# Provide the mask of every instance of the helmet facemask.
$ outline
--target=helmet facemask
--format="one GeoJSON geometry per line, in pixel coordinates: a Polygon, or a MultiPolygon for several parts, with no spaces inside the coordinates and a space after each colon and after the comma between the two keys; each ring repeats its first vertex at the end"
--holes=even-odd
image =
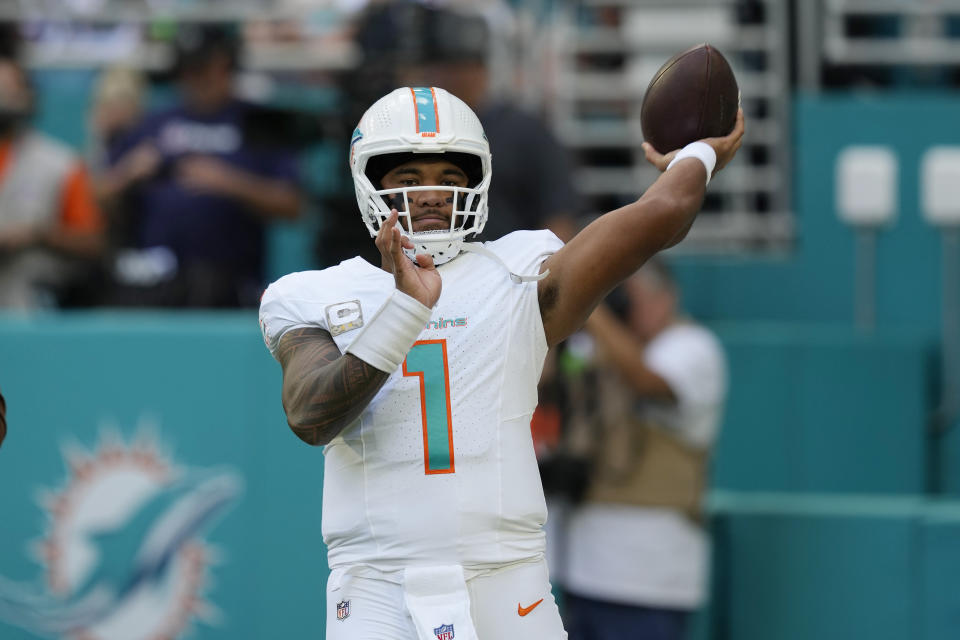
{"type": "MultiPolygon", "coordinates": [[[[414,245],[413,249],[402,249],[412,261],[419,252],[431,255],[435,265],[441,265],[451,260],[459,254],[465,237],[482,232],[487,216],[487,191],[489,184],[489,175],[480,179],[478,184],[476,178],[482,175],[480,171],[461,167],[469,177],[471,186],[461,187],[446,185],[423,185],[392,188],[378,188],[374,186],[374,180],[379,186],[380,179],[364,173],[361,186],[367,191],[366,204],[363,219],[372,236],[376,235],[394,208],[398,213],[398,225],[402,234],[410,239],[414,245]],[[416,199],[416,192],[446,192],[445,205],[451,207],[449,228],[424,231],[414,231],[411,201],[416,199]]],[[[463,155],[452,153],[450,158],[460,160],[463,155]]],[[[416,154],[411,154],[407,161],[416,159],[416,154]]],[[[396,161],[393,166],[399,166],[403,161],[396,161]]],[[[434,157],[442,158],[443,154],[438,154],[434,157]]],[[[479,158],[475,158],[476,164],[480,164],[479,158]]],[[[462,162],[453,162],[459,166],[462,162]]]]}

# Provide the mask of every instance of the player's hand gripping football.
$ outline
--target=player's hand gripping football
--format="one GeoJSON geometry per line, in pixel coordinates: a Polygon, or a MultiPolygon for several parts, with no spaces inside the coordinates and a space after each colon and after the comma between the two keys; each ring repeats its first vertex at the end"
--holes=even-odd
{"type": "MultiPolygon", "coordinates": [[[[743,108],[738,110],[736,121],[733,130],[727,136],[710,138],[702,140],[713,147],[717,155],[717,161],[712,176],[716,175],[735,155],[741,146],[745,128],[743,108]]],[[[663,154],[659,153],[650,143],[644,142],[642,146],[645,152],[646,160],[658,168],[661,172],[665,170],[680,149],[663,154]]]]}
{"type": "Polygon", "coordinates": [[[383,268],[394,274],[396,287],[399,290],[431,308],[436,304],[441,292],[441,278],[435,267],[432,257],[426,254],[417,254],[415,264],[403,253],[403,249],[413,249],[414,246],[410,239],[402,234],[398,225],[398,213],[396,209],[392,209],[390,214],[379,230],[375,242],[381,254],[383,268]]]}

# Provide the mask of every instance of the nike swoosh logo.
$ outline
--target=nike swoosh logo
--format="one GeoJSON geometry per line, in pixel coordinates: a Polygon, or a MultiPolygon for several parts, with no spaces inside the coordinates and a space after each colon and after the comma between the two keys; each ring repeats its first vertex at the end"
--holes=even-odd
{"type": "Polygon", "coordinates": [[[543,602],[542,598],[528,607],[523,607],[518,602],[518,615],[522,617],[525,616],[535,609],[539,604],[543,602]]]}

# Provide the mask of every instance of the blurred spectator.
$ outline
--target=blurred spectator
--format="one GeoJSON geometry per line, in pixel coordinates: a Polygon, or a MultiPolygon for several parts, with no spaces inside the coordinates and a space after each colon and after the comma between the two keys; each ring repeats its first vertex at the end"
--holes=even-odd
{"type": "Polygon", "coordinates": [[[120,144],[123,139],[133,133],[142,120],[146,89],[144,76],[137,70],[122,65],[103,69],[94,85],[90,117],[90,132],[93,139],[90,162],[93,167],[105,167],[108,162],[109,149],[120,144]]]}
{"type": "Polygon", "coordinates": [[[82,289],[102,248],[102,222],[83,163],[64,145],[30,128],[30,121],[34,111],[35,95],[26,72],[15,60],[0,58],[0,307],[25,309],[78,303],[75,292],[82,289]]]}
{"type": "Polygon", "coordinates": [[[145,123],[111,152],[113,165],[103,180],[107,197],[128,194],[140,219],[135,221],[135,251],[118,256],[115,274],[121,285],[112,302],[116,304],[211,307],[254,306],[263,288],[266,222],[295,219],[301,211],[301,198],[295,152],[250,128],[259,121],[260,108],[238,99],[234,93],[234,78],[240,54],[237,38],[228,25],[181,25],[177,31],[175,75],[180,89],[180,102],[170,109],[148,116],[145,123]]]}
{"type": "MultiPolygon", "coordinates": [[[[340,80],[345,102],[340,136],[348,141],[353,128],[367,106],[382,95],[399,86],[439,86],[465,101],[478,115],[488,138],[496,169],[489,196],[490,217],[480,240],[491,240],[515,230],[550,228],[566,241],[573,235],[573,216],[580,213],[580,199],[574,187],[570,158],[539,117],[491,94],[489,62],[491,34],[487,21],[481,16],[417,2],[374,3],[361,13],[354,27],[354,39],[363,53],[361,63],[340,80]]],[[[349,175],[344,175],[342,192],[325,203],[327,220],[318,250],[324,263],[331,264],[358,255],[375,262],[379,259],[364,228],[355,222],[355,199],[349,175]]]]}
{"type": "Polygon", "coordinates": [[[106,228],[108,249],[135,246],[135,230],[137,218],[134,206],[130,201],[132,195],[118,175],[110,171],[110,150],[121,144],[124,139],[132,134],[142,121],[146,88],[142,73],[127,67],[118,66],[105,69],[100,74],[94,88],[89,122],[90,144],[88,159],[93,177],[94,190],[103,206],[107,222],[106,228]]]}
{"type": "MultiPolygon", "coordinates": [[[[409,2],[375,2],[360,11],[350,28],[353,40],[361,53],[359,64],[338,76],[337,84],[342,94],[341,117],[336,120],[332,143],[333,148],[348,148],[353,131],[365,111],[372,103],[398,86],[396,70],[399,43],[406,37],[415,37],[407,19],[409,2]]],[[[322,200],[323,223],[317,242],[317,252],[323,266],[333,265],[357,255],[376,265],[380,261],[379,254],[364,225],[359,223],[356,212],[356,196],[348,162],[344,160],[334,165],[341,170],[335,182],[338,186],[322,200]]]]}
{"type": "Polygon", "coordinates": [[[727,385],[725,356],[714,334],[679,314],[677,288],[664,263],[656,261],[647,265],[624,284],[627,301],[627,320],[624,324],[608,307],[599,307],[585,325],[597,348],[596,393],[592,422],[569,436],[583,449],[591,449],[592,468],[583,503],[572,512],[567,533],[565,579],[570,640],[619,640],[624,637],[645,640],[682,640],[690,612],[701,606],[705,597],[709,560],[708,535],[702,525],[700,502],[706,481],[709,453],[720,424],[727,385]]]}

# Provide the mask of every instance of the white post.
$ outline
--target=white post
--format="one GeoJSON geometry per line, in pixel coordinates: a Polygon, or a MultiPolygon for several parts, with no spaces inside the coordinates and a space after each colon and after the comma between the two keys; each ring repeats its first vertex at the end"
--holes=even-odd
{"type": "Polygon", "coordinates": [[[940,228],[942,241],[941,274],[942,297],[941,322],[941,351],[942,381],[940,420],[939,428],[944,429],[953,425],[960,412],[960,146],[936,146],[927,150],[921,162],[921,209],[927,221],[940,228]]]}
{"type": "Polygon", "coordinates": [[[871,331],[876,325],[876,241],[878,229],[892,224],[896,216],[898,192],[898,168],[897,157],[888,146],[848,146],[838,154],[835,170],[837,212],[841,220],[855,228],[856,242],[854,313],[856,326],[863,331],[871,331]]]}

